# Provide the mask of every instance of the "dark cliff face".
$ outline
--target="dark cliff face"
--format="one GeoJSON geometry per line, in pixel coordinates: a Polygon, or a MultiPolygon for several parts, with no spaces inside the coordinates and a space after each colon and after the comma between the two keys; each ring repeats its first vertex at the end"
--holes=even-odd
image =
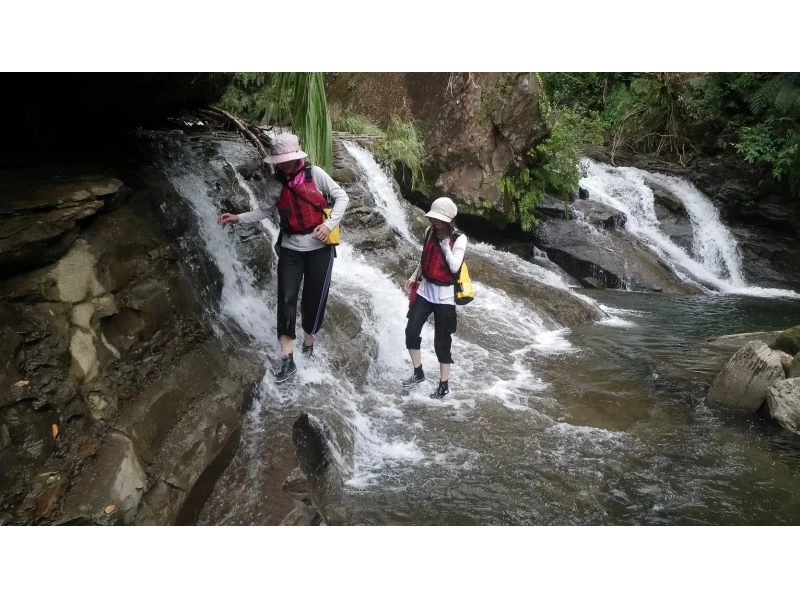
{"type": "Polygon", "coordinates": [[[99,145],[113,141],[116,136],[138,126],[148,127],[157,126],[167,117],[185,110],[206,106],[220,98],[233,75],[224,73],[7,73],[0,76],[4,92],[2,100],[6,120],[0,163],[7,167],[29,164],[32,159],[41,162],[64,162],[79,155],[95,153],[99,145]]]}

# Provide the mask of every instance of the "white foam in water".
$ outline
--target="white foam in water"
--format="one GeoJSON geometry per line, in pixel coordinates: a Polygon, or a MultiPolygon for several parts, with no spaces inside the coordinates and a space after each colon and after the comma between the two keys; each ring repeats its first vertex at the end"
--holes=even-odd
{"type": "Polygon", "coordinates": [[[644,314],[639,311],[619,308],[615,308],[600,304],[600,308],[609,316],[597,322],[600,325],[616,328],[633,328],[637,326],[636,324],[628,320],[624,319],[619,316],[630,315],[639,316],[644,314]]]}
{"type": "Polygon", "coordinates": [[[633,167],[615,167],[598,163],[588,158],[581,158],[581,167],[584,174],[580,185],[590,191],[590,200],[607,205],[624,213],[627,218],[625,228],[648,246],[660,257],[669,263],[679,277],[699,283],[709,290],[732,294],[772,297],[800,297],[795,291],[748,286],[742,273],[741,256],[734,237],[721,221],[717,210],[711,201],[689,182],[667,175],[651,173],[633,167]],[[659,184],[673,193],[683,202],[693,228],[693,256],[689,254],[663,233],[656,215],[652,189],[647,185],[648,181],[659,184]]]}
{"type": "MultiPolygon", "coordinates": [[[[357,388],[330,364],[337,348],[328,344],[324,326],[311,363],[297,352],[298,371],[291,383],[277,386],[269,372],[262,383],[265,399],[275,406],[286,405],[326,412],[347,423],[353,443],[352,467],[343,467],[351,475],[347,485],[358,489],[379,482],[386,487],[386,477],[397,465],[417,467],[450,458],[462,450],[452,438],[444,449],[417,427],[419,422],[409,416],[409,410],[446,410],[456,413],[474,408],[481,401],[497,402],[511,410],[530,409],[547,388],[534,369],[541,355],[575,351],[567,339],[568,329],[549,330],[540,315],[501,290],[475,280],[476,298],[468,307],[459,308],[459,331],[453,338],[453,353],[456,361],[451,370],[451,395],[443,401],[428,398],[438,378],[438,361],[433,350],[433,322],[426,323],[422,332],[422,359],[429,382],[404,392],[399,383],[413,371],[404,340],[408,298],[397,283],[344,241],[337,249],[330,300],[346,304],[358,314],[364,339],[374,339],[377,349],[363,388],[357,388]]],[[[275,303],[262,297],[248,271],[237,260],[229,233],[217,224],[217,212],[199,176],[179,175],[172,178],[183,196],[189,199],[197,211],[202,237],[224,277],[222,310],[266,346],[275,344],[275,303]]],[[[359,162],[381,212],[404,239],[418,244],[411,235],[402,205],[385,173],[366,152],[356,146],[347,148],[359,162]]],[[[595,303],[574,293],[557,274],[485,244],[473,242],[467,250],[520,276],[560,288],[588,302],[595,303]]],[[[239,183],[249,194],[252,207],[259,204],[247,181],[237,177],[239,183]]],[[[262,222],[271,236],[278,233],[269,218],[262,222]]]]}
{"type": "MultiPolygon", "coordinates": [[[[260,220],[260,224],[266,232],[271,241],[270,245],[272,250],[273,262],[277,264],[277,254],[273,245],[277,242],[280,230],[278,226],[269,218],[260,220]]],[[[254,210],[260,207],[260,201],[256,198],[255,194],[249,185],[238,171],[234,167],[237,181],[242,189],[247,193],[251,209],[254,210]]]]}
{"type": "Polygon", "coordinates": [[[252,275],[239,260],[234,249],[232,240],[224,228],[218,224],[219,213],[209,195],[204,181],[198,176],[191,174],[172,176],[172,181],[179,193],[191,203],[198,219],[199,231],[209,253],[222,275],[223,283],[221,298],[221,307],[222,313],[232,318],[245,331],[250,334],[262,344],[269,345],[275,337],[275,317],[274,310],[268,306],[267,298],[258,290],[252,275]]]}
{"type": "Polygon", "coordinates": [[[354,142],[344,140],[342,143],[350,155],[354,158],[361,169],[368,187],[376,203],[376,207],[391,225],[396,228],[405,239],[412,242],[416,242],[411,234],[406,214],[400,202],[396,196],[395,188],[386,172],[374,159],[372,154],[354,142]]]}

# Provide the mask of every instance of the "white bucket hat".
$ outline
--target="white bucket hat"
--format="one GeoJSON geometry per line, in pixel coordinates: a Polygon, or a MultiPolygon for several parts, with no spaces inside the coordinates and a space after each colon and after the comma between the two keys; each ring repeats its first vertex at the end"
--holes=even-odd
{"type": "Polygon", "coordinates": [[[437,199],[432,203],[430,211],[425,216],[446,222],[451,222],[453,218],[457,215],[457,207],[451,199],[447,197],[442,197],[437,199]]]}
{"type": "Polygon", "coordinates": [[[277,164],[307,157],[306,153],[302,151],[298,137],[290,133],[282,133],[275,136],[269,148],[270,155],[264,158],[264,162],[271,164],[277,164]]]}

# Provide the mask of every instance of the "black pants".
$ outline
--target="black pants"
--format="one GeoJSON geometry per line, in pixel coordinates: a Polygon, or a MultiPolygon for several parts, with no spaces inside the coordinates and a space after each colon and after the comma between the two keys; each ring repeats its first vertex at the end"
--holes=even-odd
{"type": "Polygon", "coordinates": [[[453,364],[451,354],[452,334],[456,332],[457,324],[456,305],[435,304],[418,295],[409,308],[407,326],[405,332],[407,349],[419,350],[421,345],[421,338],[420,334],[423,326],[430,314],[434,313],[434,347],[439,363],[453,364]]]}
{"type": "Polygon", "coordinates": [[[323,322],[328,295],[335,252],[335,247],[329,246],[315,250],[303,252],[281,247],[278,265],[277,337],[286,336],[295,339],[297,303],[301,282],[303,282],[303,293],[301,301],[301,318],[303,330],[309,334],[316,334],[323,322]]]}

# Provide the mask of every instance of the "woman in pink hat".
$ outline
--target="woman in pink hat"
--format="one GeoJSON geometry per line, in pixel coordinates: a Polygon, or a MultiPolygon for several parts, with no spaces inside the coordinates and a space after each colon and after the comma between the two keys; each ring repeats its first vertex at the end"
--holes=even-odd
{"type": "Polygon", "coordinates": [[[401,383],[404,388],[410,388],[425,380],[421,360],[421,329],[432,312],[434,316],[434,347],[440,367],[440,382],[430,398],[442,398],[449,393],[449,380],[450,366],[453,362],[451,354],[452,334],[456,332],[457,324],[454,281],[462,265],[467,244],[467,237],[457,229],[453,220],[457,213],[457,207],[450,198],[442,197],[435,200],[426,216],[430,219],[431,226],[426,230],[421,260],[413,274],[404,284],[405,291],[409,293],[414,285],[419,284],[415,298],[409,307],[407,327],[405,331],[406,345],[414,367],[413,375],[401,383]]]}
{"type": "Polygon", "coordinates": [[[276,136],[270,148],[270,155],[263,161],[276,165],[276,176],[268,182],[267,191],[260,207],[252,211],[236,215],[228,213],[222,214],[219,219],[220,224],[235,223],[255,223],[267,217],[265,210],[273,207],[277,208],[281,223],[280,247],[278,270],[277,333],[280,341],[282,361],[279,370],[274,373],[276,382],[282,383],[296,372],[293,353],[297,304],[301,281],[304,285],[301,303],[301,318],[304,335],[302,349],[303,355],[312,356],[316,335],[322,324],[325,312],[335,252],[334,246],[325,244],[330,233],[340,223],[349,201],[348,194],[323,170],[304,161],[307,156],[302,150],[297,135],[284,133],[276,136]],[[327,220],[322,212],[328,206],[328,197],[335,203],[327,220]]]}

